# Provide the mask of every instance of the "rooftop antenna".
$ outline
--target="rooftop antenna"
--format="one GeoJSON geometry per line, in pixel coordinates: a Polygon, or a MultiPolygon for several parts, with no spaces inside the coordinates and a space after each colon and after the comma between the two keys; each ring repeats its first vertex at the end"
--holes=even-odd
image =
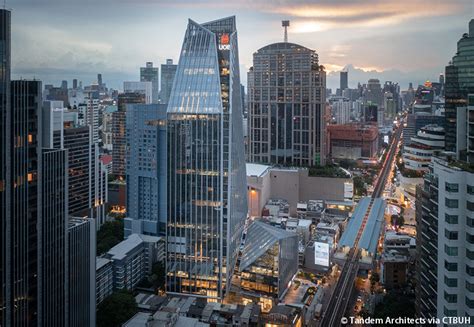
{"type": "Polygon", "coordinates": [[[287,43],[288,41],[288,36],[287,29],[290,25],[290,21],[288,20],[283,20],[282,23],[282,27],[284,27],[284,42],[287,43]]]}

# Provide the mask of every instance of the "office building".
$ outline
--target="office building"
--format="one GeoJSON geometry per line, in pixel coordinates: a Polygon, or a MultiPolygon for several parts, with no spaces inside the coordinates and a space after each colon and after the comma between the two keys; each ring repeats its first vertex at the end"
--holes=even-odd
{"type": "Polygon", "coordinates": [[[383,107],[383,93],[380,82],[378,79],[369,79],[365,89],[363,93],[364,102],[366,103],[371,102],[379,107],[383,107]]]}
{"type": "Polygon", "coordinates": [[[373,158],[377,157],[378,147],[378,130],[376,126],[372,125],[367,125],[355,124],[338,125],[328,125],[329,153],[332,159],[350,159],[355,160],[363,158],[373,158]]]}
{"type": "Polygon", "coordinates": [[[340,74],[340,90],[342,96],[342,92],[348,88],[348,71],[341,71],[340,74]]]}
{"type": "Polygon", "coordinates": [[[125,238],[134,233],[158,236],[166,234],[166,154],[167,150],[166,135],[166,128],[167,106],[163,104],[142,105],[131,105],[127,107],[126,128],[127,141],[126,170],[127,194],[126,200],[127,216],[124,222],[125,226],[125,238]]]}
{"type": "Polygon", "coordinates": [[[68,251],[69,255],[68,262],[69,279],[68,283],[69,287],[69,327],[95,326],[96,308],[96,229],[94,219],[86,218],[70,218],[68,226],[68,251]]]}
{"type": "Polygon", "coordinates": [[[126,151],[126,116],[127,104],[143,104],[146,102],[144,94],[137,92],[133,93],[123,93],[118,95],[118,104],[117,111],[112,113],[112,122],[113,148],[112,173],[118,177],[125,177],[126,151]]]}
{"type": "Polygon", "coordinates": [[[409,145],[404,146],[403,151],[403,161],[406,169],[424,172],[428,171],[432,155],[437,151],[443,150],[446,142],[444,141],[445,135],[444,128],[436,125],[428,125],[423,127],[418,131],[416,136],[411,138],[411,141],[409,145]]]}
{"type": "Polygon", "coordinates": [[[10,50],[10,41],[11,15],[10,10],[0,9],[0,51],[0,69],[3,73],[0,76],[0,156],[2,163],[0,166],[0,222],[0,254],[0,295],[0,307],[5,309],[0,312],[0,325],[6,326],[12,322],[12,307],[11,288],[12,284],[11,275],[12,269],[8,268],[12,262],[11,255],[12,255],[11,246],[12,242],[11,231],[12,216],[11,199],[12,194],[11,187],[11,161],[3,161],[11,157],[12,150],[11,145],[12,138],[11,131],[12,114],[11,110],[10,85],[10,71],[11,67],[10,50]]]}
{"type": "Polygon", "coordinates": [[[411,139],[416,136],[417,132],[423,127],[429,125],[437,125],[443,128],[445,121],[444,116],[440,115],[426,114],[408,114],[406,121],[406,126],[403,127],[403,145],[405,146],[411,143],[411,139]]]}
{"type": "Polygon", "coordinates": [[[167,224],[167,292],[202,296],[219,301],[224,298],[226,289],[230,287],[230,281],[236,262],[247,210],[242,114],[236,22],[234,16],[202,24],[189,20],[168,108],[168,156],[167,201],[168,205],[167,224]]]}
{"type": "Polygon", "coordinates": [[[256,163],[290,164],[300,166],[325,165],[325,130],[326,74],[318,60],[318,55],[315,51],[293,43],[282,42],[268,45],[255,52],[253,56],[253,65],[248,73],[248,161],[256,163]]]}
{"type": "MultiPolygon", "coordinates": [[[[146,102],[149,103],[158,103],[159,99],[159,68],[157,67],[153,67],[153,62],[146,62],[146,66],[140,68],[140,81],[143,82],[150,82],[151,84],[151,91],[152,95],[151,102],[146,102]]],[[[124,89],[124,93],[128,91],[124,89]]]]}
{"type": "Polygon", "coordinates": [[[161,83],[160,98],[160,102],[166,104],[168,103],[172,88],[174,79],[176,74],[177,66],[178,65],[174,64],[172,59],[167,59],[165,64],[161,64],[161,83]]]}
{"type": "Polygon", "coordinates": [[[417,286],[416,296],[417,314],[421,317],[474,317],[474,311],[474,214],[474,173],[471,166],[456,160],[454,153],[442,153],[433,157],[429,173],[425,174],[424,185],[417,187],[416,217],[417,225],[417,286]]]}
{"type": "Polygon", "coordinates": [[[98,144],[94,139],[93,126],[86,123],[78,119],[78,113],[73,110],[67,110],[63,108],[61,101],[44,101],[42,111],[42,130],[43,144],[45,147],[68,150],[68,163],[69,167],[68,186],[69,190],[68,205],[69,215],[87,217],[96,219],[97,228],[99,228],[106,218],[106,207],[108,199],[107,190],[107,168],[99,159],[99,148],[98,144]]]}
{"type": "Polygon", "coordinates": [[[144,82],[127,81],[123,82],[124,93],[139,93],[144,95],[145,97],[145,103],[150,105],[153,101],[153,91],[154,93],[153,87],[153,83],[151,82],[144,82]]]}
{"type": "Polygon", "coordinates": [[[457,115],[458,107],[467,107],[467,97],[469,93],[474,93],[474,51],[472,50],[474,46],[474,18],[469,23],[469,32],[464,34],[457,44],[457,50],[450,63],[446,68],[445,77],[445,115],[446,123],[445,127],[446,131],[446,151],[456,152],[460,158],[460,152],[466,149],[459,148],[456,135],[457,125],[457,115]]]}

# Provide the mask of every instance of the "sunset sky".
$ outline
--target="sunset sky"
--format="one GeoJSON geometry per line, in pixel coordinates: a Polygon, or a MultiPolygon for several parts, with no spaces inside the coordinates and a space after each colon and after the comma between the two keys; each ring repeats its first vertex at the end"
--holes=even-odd
{"type": "Polygon", "coordinates": [[[338,71],[349,64],[349,86],[354,87],[358,81],[365,82],[370,77],[400,82],[403,89],[412,81],[416,85],[427,79],[436,79],[456,51],[456,44],[463,33],[467,32],[469,19],[474,18],[474,1],[428,1],[414,0],[380,1],[366,0],[341,1],[265,0],[202,1],[181,0],[7,0],[7,7],[12,8],[12,51],[13,77],[38,78],[47,83],[59,84],[62,79],[77,78],[87,84],[93,82],[97,73],[102,73],[104,80],[110,87],[121,88],[122,80],[138,80],[140,66],[151,60],[157,65],[163,63],[166,58],[172,58],[177,62],[188,18],[201,22],[236,14],[238,31],[242,83],[246,85],[246,72],[252,64],[252,53],[265,45],[283,40],[282,19],[290,19],[289,40],[315,50],[329,74],[328,87],[336,88],[338,84],[338,71]]]}

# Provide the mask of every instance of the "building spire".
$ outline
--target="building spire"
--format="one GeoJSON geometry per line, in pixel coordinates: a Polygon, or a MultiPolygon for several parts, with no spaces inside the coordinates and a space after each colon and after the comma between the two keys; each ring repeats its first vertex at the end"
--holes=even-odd
{"type": "Polygon", "coordinates": [[[287,29],[290,25],[290,21],[288,20],[283,20],[282,23],[282,27],[284,27],[284,42],[287,43],[288,41],[288,36],[287,29]]]}

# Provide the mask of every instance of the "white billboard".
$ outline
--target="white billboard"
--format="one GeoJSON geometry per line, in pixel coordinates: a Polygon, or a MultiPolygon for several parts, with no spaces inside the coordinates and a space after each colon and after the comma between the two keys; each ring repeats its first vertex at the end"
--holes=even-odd
{"type": "Polygon", "coordinates": [[[315,255],[314,259],[315,265],[321,265],[319,266],[329,267],[329,255],[330,251],[328,243],[316,242],[314,244],[314,255],[315,255]]]}
{"type": "Polygon", "coordinates": [[[353,188],[354,190],[353,183],[351,182],[345,182],[344,185],[344,199],[352,201],[353,197],[353,188]]]}

